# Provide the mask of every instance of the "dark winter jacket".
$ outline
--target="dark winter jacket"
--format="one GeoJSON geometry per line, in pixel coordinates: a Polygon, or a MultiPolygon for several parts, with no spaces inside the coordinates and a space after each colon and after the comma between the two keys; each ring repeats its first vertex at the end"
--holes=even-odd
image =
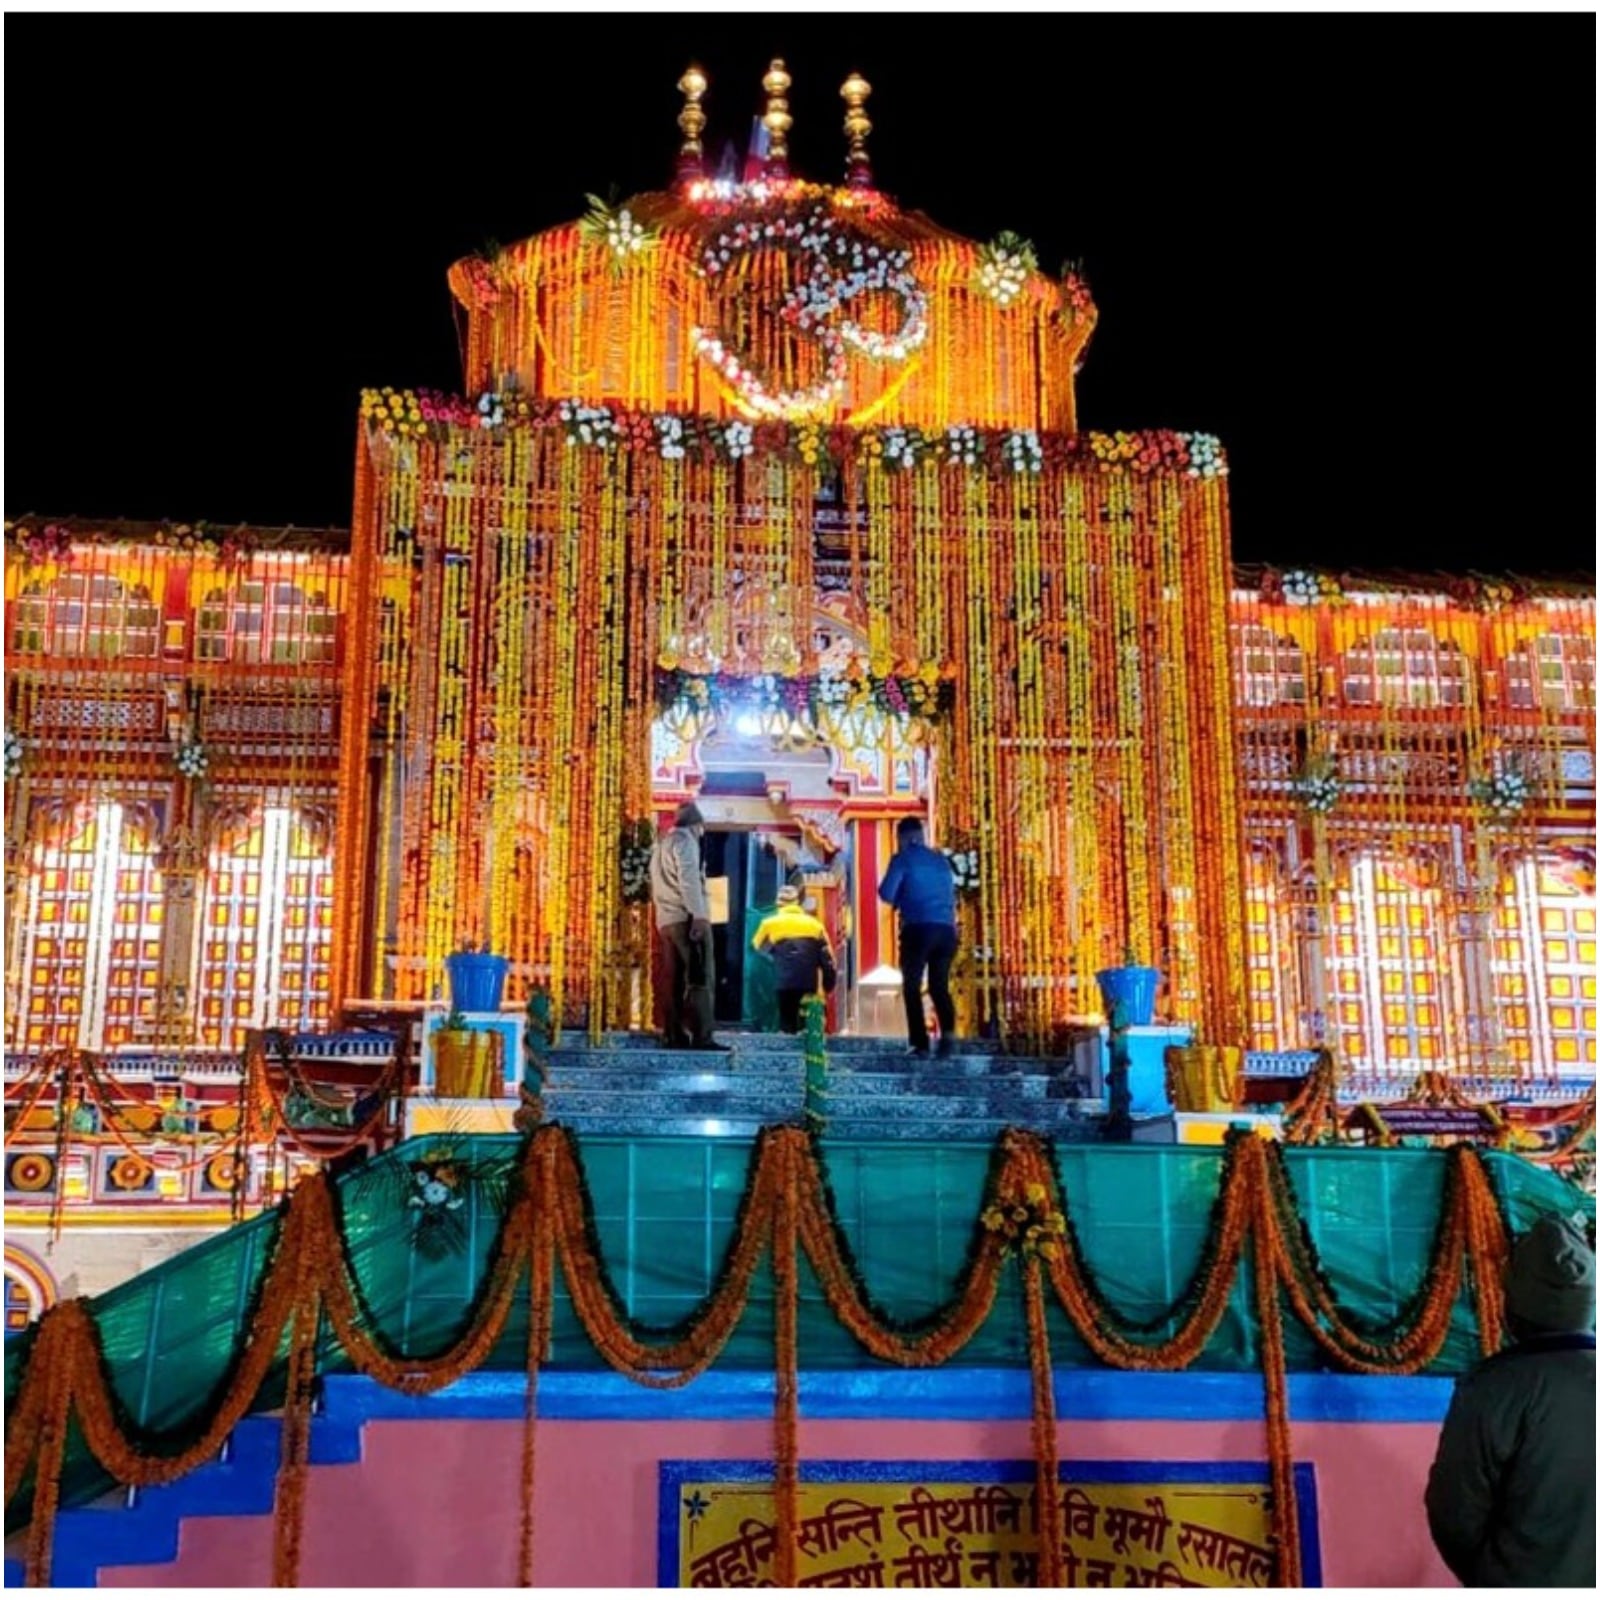
{"type": "Polygon", "coordinates": [[[1432,1539],[1452,1572],[1468,1587],[1551,1586],[1594,1588],[1596,1574],[1594,1258],[1576,1224],[1546,1217],[1519,1240],[1506,1275],[1506,1314],[1520,1335],[1516,1343],[1459,1381],[1443,1428],[1425,1496],[1432,1539]]]}
{"type": "Polygon", "coordinates": [[[771,956],[775,966],[775,989],[815,993],[820,972],[826,988],[831,992],[836,982],[836,968],[826,930],[821,921],[797,905],[780,905],[778,909],[764,919],[752,939],[752,947],[771,956]]]}
{"type": "Polygon", "coordinates": [[[954,874],[948,858],[941,852],[920,843],[906,843],[898,849],[879,887],[879,898],[899,912],[902,926],[921,925],[956,926],[954,874]]]}

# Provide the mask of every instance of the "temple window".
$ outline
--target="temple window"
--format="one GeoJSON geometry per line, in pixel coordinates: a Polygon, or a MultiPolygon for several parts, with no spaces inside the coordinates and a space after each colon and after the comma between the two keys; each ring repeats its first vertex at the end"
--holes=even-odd
{"type": "Polygon", "coordinates": [[[151,1038],[156,1018],[164,913],[162,877],[156,866],[157,830],[148,807],[108,802],[42,812],[27,883],[20,1002],[10,1034],[14,1046],[31,1052],[66,1047],[101,1050],[151,1038]]]}
{"type": "Polygon", "coordinates": [[[10,648],[15,652],[110,658],[145,658],[157,656],[161,614],[145,585],[131,585],[106,574],[67,572],[47,582],[37,581],[26,586],[14,602],[10,648]]]}
{"type": "Polygon", "coordinates": [[[1593,1076],[1596,1066],[1596,909],[1593,855],[1564,851],[1555,855],[1525,856],[1513,863],[1502,878],[1494,914],[1491,973],[1501,1040],[1513,1064],[1525,1074],[1593,1076]]]}
{"type": "Polygon", "coordinates": [[[1344,698],[1347,704],[1420,707],[1463,706],[1467,699],[1467,661],[1457,646],[1440,640],[1426,627],[1395,627],[1379,630],[1347,651],[1343,659],[1344,698]]]}
{"type": "Polygon", "coordinates": [[[1293,1049],[1298,1043],[1296,992],[1287,904],[1278,857],[1262,849],[1251,849],[1246,858],[1245,908],[1247,977],[1251,1048],[1262,1050],[1293,1049]]]}
{"type": "Polygon", "coordinates": [[[200,925],[198,1041],[213,1048],[240,1049],[247,1029],[278,1026],[297,1030],[329,1025],[333,866],[330,840],[316,819],[284,805],[268,805],[225,823],[210,853],[200,925]]]}
{"type": "Polygon", "coordinates": [[[198,660],[277,665],[330,664],[334,662],[338,615],[322,592],[308,593],[297,584],[280,579],[255,579],[242,582],[229,589],[215,588],[208,592],[196,611],[196,655],[198,660]]]}
{"type": "Polygon", "coordinates": [[[1331,1041],[1348,1064],[1363,1069],[1412,1071],[1443,1066],[1447,1058],[1445,1003],[1449,989],[1448,956],[1441,939],[1441,893],[1426,865],[1407,858],[1363,854],[1355,859],[1333,899],[1332,947],[1327,958],[1333,990],[1331,1041]]]}
{"type": "Polygon", "coordinates": [[[1595,653],[1593,640],[1584,636],[1546,633],[1528,642],[1507,656],[1504,669],[1507,702],[1512,708],[1557,711],[1593,710],[1595,706],[1594,685],[1595,653]]]}
{"type": "Polygon", "coordinates": [[[1233,657],[1236,667],[1236,685],[1242,704],[1264,707],[1288,704],[1301,705],[1307,700],[1305,653],[1294,640],[1283,637],[1260,625],[1235,624],[1233,628],[1233,657]]]}

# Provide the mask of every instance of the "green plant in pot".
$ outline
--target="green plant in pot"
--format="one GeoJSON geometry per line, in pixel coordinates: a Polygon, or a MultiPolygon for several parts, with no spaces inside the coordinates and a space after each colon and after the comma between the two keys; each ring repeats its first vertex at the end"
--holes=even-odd
{"type": "Polygon", "coordinates": [[[499,1037],[491,1031],[473,1029],[460,1009],[452,1009],[434,1036],[435,1094],[444,1099],[494,1099],[498,1086],[498,1059],[499,1037]]]}

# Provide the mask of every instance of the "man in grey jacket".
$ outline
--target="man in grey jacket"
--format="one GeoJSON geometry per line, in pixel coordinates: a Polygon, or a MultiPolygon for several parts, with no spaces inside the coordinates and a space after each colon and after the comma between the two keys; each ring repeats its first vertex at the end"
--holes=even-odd
{"type": "Polygon", "coordinates": [[[708,898],[701,855],[704,818],[694,802],[687,802],[677,811],[674,827],[657,841],[651,853],[650,878],[657,930],[664,947],[667,971],[664,1041],[668,1048],[726,1051],[713,1037],[712,993],[714,980],[708,898]]]}
{"type": "Polygon", "coordinates": [[[1469,1588],[1518,1586],[1594,1588],[1596,1575],[1595,1524],[1595,1257],[1576,1221],[1544,1217],[1516,1242],[1505,1274],[1506,1320],[1516,1342],[1459,1381],[1443,1427],[1425,1498],[1433,1542],[1456,1577],[1469,1588]]]}

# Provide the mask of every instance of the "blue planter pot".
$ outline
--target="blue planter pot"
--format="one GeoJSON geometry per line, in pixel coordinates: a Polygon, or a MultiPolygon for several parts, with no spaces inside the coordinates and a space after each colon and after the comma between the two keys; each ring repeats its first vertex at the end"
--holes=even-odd
{"type": "Polygon", "coordinates": [[[462,952],[447,957],[445,963],[449,980],[453,1008],[465,1013],[495,1012],[500,1009],[509,962],[508,958],[495,954],[462,952]]]}
{"type": "Polygon", "coordinates": [[[1124,1020],[1128,1026],[1150,1026],[1154,1019],[1155,997],[1160,978],[1159,969],[1141,966],[1126,966],[1099,971],[1096,975],[1108,1018],[1112,1017],[1118,1004],[1122,1005],[1124,1020]]]}

